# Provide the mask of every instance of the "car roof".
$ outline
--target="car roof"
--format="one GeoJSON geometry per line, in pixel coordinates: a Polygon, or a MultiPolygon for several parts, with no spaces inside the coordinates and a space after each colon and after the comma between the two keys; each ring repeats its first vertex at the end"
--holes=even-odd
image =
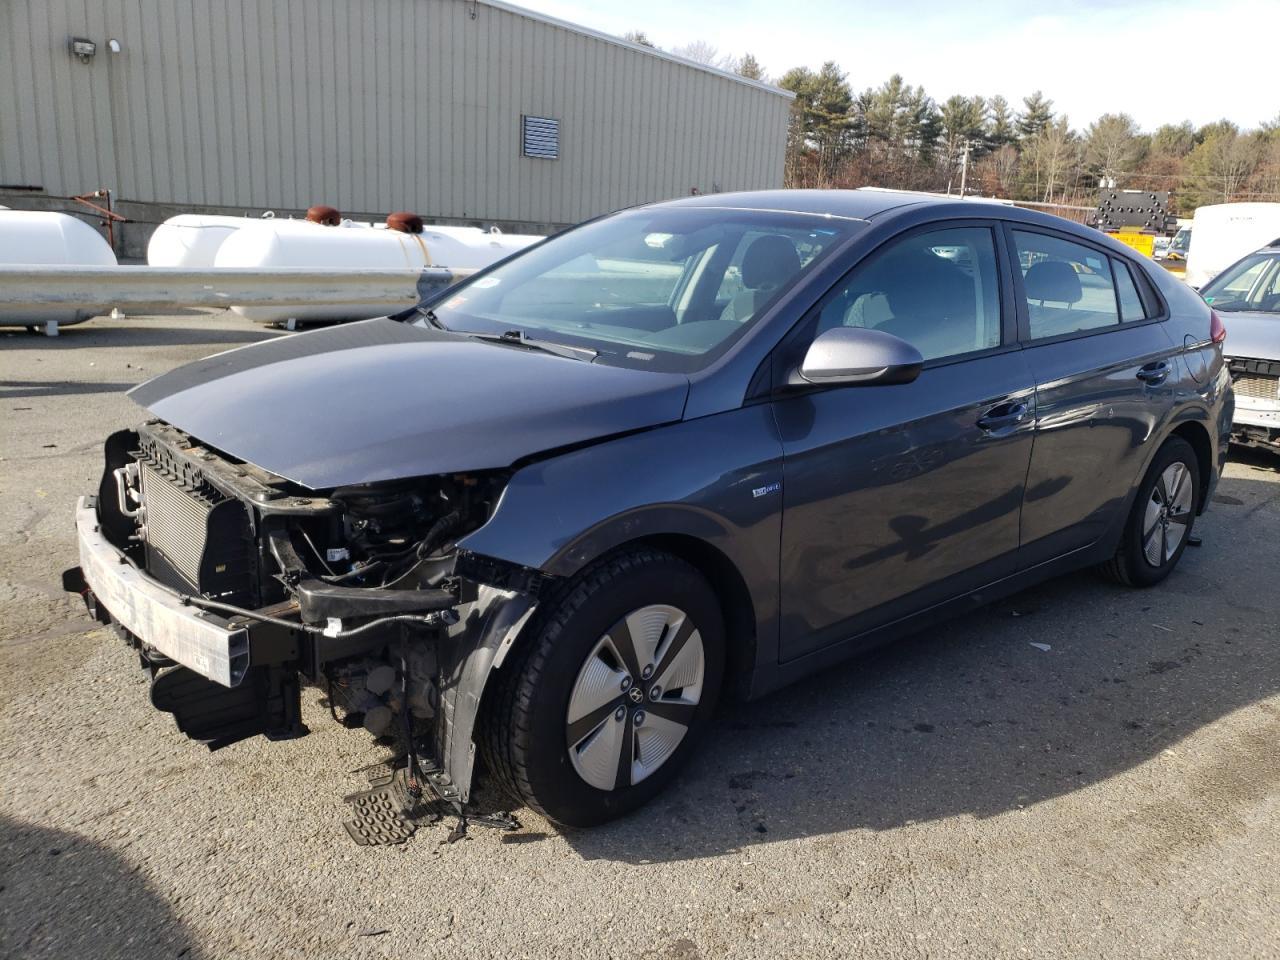
{"type": "Polygon", "coordinates": [[[1243,255],[1236,262],[1252,256],[1263,255],[1270,257],[1280,256],[1280,237],[1273,241],[1243,255]]]}
{"type": "Polygon", "coordinates": [[[869,187],[849,190],[839,189],[822,190],[806,189],[732,192],[685,197],[643,206],[647,208],[695,208],[789,213],[869,221],[889,215],[894,216],[910,208],[930,208],[939,218],[962,216],[1005,219],[1075,233],[1084,239],[1096,242],[1106,234],[1082,224],[1036,210],[1016,206],[1013,201],[972,197],[963,198],[930,193],[869,187]]]}
{"type": "Polygon", "coordinates": [[[854,190],[778,190],[722,193],[687,197],[642,206],[641,209],[692,208],[790,213],[865,221],[894,218],[909,209],[918,212],[928,211],[940,219],[967,217],[1001,219],[1072,235],[1134,261],[1143,260],[1132,249],[1096,228],[1037,210],[1016,206],[1012,201],[983,198],[960,198],[937,194],[876,188],[861,188],[854,190]]]}
{"type": "Polygon", "coordinates": [[[965,200],[933,194],[875,188],[861,188],[853,190],[833,189],[802,189],[730,192],[685,197],[650,205],[656,207],[692,207],[768,211],[829,216],[853,219],[868,220],[890,211],[923,204],[943,205],[957,203],[993,206],[1003,210],[1015,209],[1005,203],[974,198],[965,200]]]}

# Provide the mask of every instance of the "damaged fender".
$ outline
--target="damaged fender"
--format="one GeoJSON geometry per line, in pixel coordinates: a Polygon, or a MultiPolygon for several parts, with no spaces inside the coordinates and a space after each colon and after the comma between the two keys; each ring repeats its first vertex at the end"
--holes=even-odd
{"type": "MultiPolygon", "coordinates": [[[[718,555],[735,571],[743,589],[721,599],[744,601],[734,621],[742,626],[736,660],[748,669],[777,656],[778,572],[782,495],[781,451],[772,415],[766,405],[755,405],[725,414],[619,438],[530,464],[513,474],[492,517],[482,527],[459,541],[459,549],[519,571],[537,571],[551,579],[572,577],[596,559],[631,542],[679,539],[718,555]]],[[[451,645],[458,658],[441,693],[445,722],[439,724],[439,755],[455,786],[468,793],[475,748],[472,736],[488,675],[499,667],[540,601],[536,583],[532,593],[482,587],[475,607],[450,631],[462,641],[451,645]]]]}
{"type": "Polygon", "coordinates": [[[449,629],[449,642],[441,645],[441,679],[439,719],[435,727],[437,753],[447,779],[443,786],[444,791],[456,790],[458,795],[445,798],[465,805],[470,798],[476,746],[474,737],[482,695],[491,671],[500,666],[512,644],[538,606],[536,598],[531,595],[485,585],[478,588],[476,599],[460,620],[449,629]]]}

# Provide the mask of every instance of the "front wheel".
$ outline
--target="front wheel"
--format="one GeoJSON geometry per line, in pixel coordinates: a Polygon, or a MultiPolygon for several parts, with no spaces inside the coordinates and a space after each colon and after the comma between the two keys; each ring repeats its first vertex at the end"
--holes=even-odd
{"type": "Polygon", "coordinates": [[[483,748],[490,772],[508,793],[554,822],[570,826],[593,826],[630,812],[656,795],[673,777],[707,727],[720,690],[724,661],[723,619],[716,596],[701,573],[683,560],[658,551],[638,550],[610,558],[583,574],[555,599],[517,657],[501,669],[487,703],[483,748]]]}
{"type": "Polygon", "coordinates": [[[1116,554],[1100,569],[1110,578],[1128,586],[1150,586],[1162,581],[1178,563],[1190,537],[1200,495],[1200,482],[1198,460],[1190,444],[1178,437],[1172,437],[1160,448],[1139,489],[1116,554]]]}

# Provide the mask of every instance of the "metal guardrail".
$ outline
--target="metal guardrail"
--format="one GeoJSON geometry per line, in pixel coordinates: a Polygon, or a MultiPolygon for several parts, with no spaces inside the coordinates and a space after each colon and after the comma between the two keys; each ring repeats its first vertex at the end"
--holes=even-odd
{"type": "Polygon", "coordinates": [[[44,327],[52,336],[59,322],[70,324],[117,310],[134,314],[157,313],[186,308],[269,307],[368,305],[386,306],[388,313],[410,306],[475,271],[471,269],[421,268],[416,269],[208,268],[130,266],[60,266],[0,265],[0,325],[44,327]]]}

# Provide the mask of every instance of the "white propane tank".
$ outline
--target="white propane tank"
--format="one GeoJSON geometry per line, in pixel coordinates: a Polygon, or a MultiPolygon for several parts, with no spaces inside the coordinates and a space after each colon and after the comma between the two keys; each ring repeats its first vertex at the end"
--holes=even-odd
{"type": "MultiPolygon", "coordinates": [[[[216,267],[258,268],[263,267],[349,268],[420,268],[432,266],[451,268],[481,268],[543,238],[487,232],[476,228],[427,226],[418,234],[344,221],[338,226],[325,226],[305,221],[280,219],[250,223],[240,227],[223,241],[213,261],[216,267]]],[[[237,314],[259,323],[279,323],[291,320],[309,322],[365,319],[387,314],[385,304],[328,306],[317,304],[286,307],[230,307],[237,314]]]]}
{"type": "MultiPolygon", "coordinates": [[[[0,210],[0,263],[8,265],[62,265],[117,266],[117,259],[104,237],[88,224],[70,215],[56,212],[0,210]]],[[[90,312],[71,308],[53,307],[15,312],[0,303],[0,325],[40,325],[50,323],[68,325],[81,322],[108,310],[90,312]]]]}
{"type": "Polygon", "coordinates": [[[148,242],[147,261],[149,266],[178,267],[210,267],[214,265],[216,253],[224,240],[240,227],[257,221],[245,217],[221,215],[181,214],[169,218],[157,227],[148,242]]]}
{"type": "Polygon", "coordinates": [[[495,229],[487,231],[472,227],[459,227],[436,225],[425,225],[420,236],[427,245],[436,266],[480,269],[546,238],[534,235],[505,234],[495,229]]]}

